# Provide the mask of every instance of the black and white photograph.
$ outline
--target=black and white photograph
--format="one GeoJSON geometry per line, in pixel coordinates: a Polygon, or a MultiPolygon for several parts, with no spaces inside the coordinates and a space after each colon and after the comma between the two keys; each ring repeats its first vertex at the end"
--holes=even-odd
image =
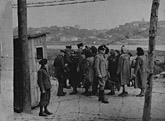
{"type": "Polygon", "coordinates": [[[0,121],[165,121],[165,0],[0,0],[0,121]]]}

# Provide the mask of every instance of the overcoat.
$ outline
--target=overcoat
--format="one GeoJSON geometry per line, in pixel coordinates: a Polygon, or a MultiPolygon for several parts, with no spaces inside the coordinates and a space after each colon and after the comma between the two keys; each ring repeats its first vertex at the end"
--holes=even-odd
{"type": "Polygon", "coordinates": [[[94,75],[94,57],[89,57],[86,59],[85,72],[85,79],[92,83],[93,83],[94,75]]]}
{"type": "Polygon", "coordinates": [[[136,74],[135,81],[135,85],[134,83],[135,88],[137,88],[144,89],[146,85],[147,71],[147,67],[146,58],[143,54],[143,56],[139,56],[136,58],[135,69],[135,76],[136,74]]]}
{"type": "Polygon", "coordinates": [[[130,61],[130,56],[127,54],[121,54],[119,58],[118,67],[117,73],[119,76],[120,83],[121,85],[125,85],[129,84],[129,83],[131,77],[131,73],[130,68],[131,70],[130,61]]]}
{"type": "Polygon", "coordinates": [[[107,77],[108,75],[108,62],[105,58],[103,54],[97,54],[95,58],[95,62],[94,67],[96,73],[96,77],[100,76],[103,77],[107,77]]]}

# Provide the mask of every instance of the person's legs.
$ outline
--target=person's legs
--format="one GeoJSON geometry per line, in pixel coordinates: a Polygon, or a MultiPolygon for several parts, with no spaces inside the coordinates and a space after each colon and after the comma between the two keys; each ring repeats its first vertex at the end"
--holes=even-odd
{"type": "Polygon", "coordinates": [[[94,78],[92,86],[92,95],[96,95],[98,92],[98,79],[96,78],[94,78]]]}
{"type": "Polygon", "coordinates": [[[77,94],[77,88],[78,82],[77,78],[74,77],[72,81],[73,81],[72,85],[73,91],[69,94],[72,95],[77,94]]]}
{"type": "Polygon", "coordinates": [[[90,88],[91,86],[91,82],[88,82],[86,86],[86,94],[84,95],[89,96],[91,96],[91,92],[90,88]]]}
{"type": "Polygon", "coordinates": [[[127,93],[129,92],[125,91],[125,85],[122,85],[123,88],[122,93],[119,94],[119,96],[125,96],[129,94],[127,93]]]}
{"type": "Polygon", "coordinates": [[[44,108],[44,113],[46,113],[48,115],[52,115],[54,113],[49,112],[47,108],[49,104],[51,95],[49,94],[51,93],[49,88],[48,90],[47,88],[45,96],[45,102],[46,100],[44,108]]]}
{"type": "Polygon", "coordinates": [[[39,116],[47,116],[46,112],[45,114],[43,109],[45,105],[45,93],[41,93],[40,97],[40,101],[39,106],[40,104],[40,109],[39,116]]]}
{"type": "Polygon", "coordinates": [[[100,78],[98,79],[99,85],[99,101],[102,101],[102,103],[109,103],[107,99],[105,98],[104,89],[106,80],[102,78],[100,78]]]}
{"type": "Polygon", "coordinates": [[[136,95],[137,97],[141,97],[145,95],[144,88],[141,88],[140,94],[136,95]]]}
{"type": "Polygon", "coordinates": [[[64,91],[63,93],[63,88],[65,80],[64,81],[63,75],[60,75],[56,78],[58,78],[58,84],[59,82],[58,89],[57,96],[65,96],[64,91]]]}
{"type": "Polygon", "coordinates": [[[108,94],[107,92],[107,95],[115,95],[114,84],[112,82],[111,86],[111,90],[108,94]]]}

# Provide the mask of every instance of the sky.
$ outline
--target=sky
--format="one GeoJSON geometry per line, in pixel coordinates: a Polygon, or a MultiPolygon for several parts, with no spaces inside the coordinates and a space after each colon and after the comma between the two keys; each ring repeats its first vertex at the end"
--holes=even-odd
{"type": "MultiPolygon", "coordinates": [[[[58,6],[48,7],[32,8],[28,8],[27,11],[27,17],[28,27],[40,27],[59,26],[59,27],[66,26],[71,26],[80,25],[80,28],[91,29],[110,29],[129,22],[136,21],[141,21],[143,18],[146,22],[150,20],[150,16],[151,10],[152,0],[106,0],[108,1],[91,3],[80,4],[70,5],[58,6]]],[[[165,20],[165,0],[160,0],[159,12],[158,19],[161,20],[165,20]]],[[[17,9],[13,7],[13,27],[16,27],[18,24],[17,13],[17,9]]],[[[54,1],[52,0],[27,0],[27,2],[48,1],[54,1]]],[[[17,0],[13,0],[13,3],[16,3],[17,0]]],[[[84,1],[82,0],[76,0],[79,1],[84,1]]]]}

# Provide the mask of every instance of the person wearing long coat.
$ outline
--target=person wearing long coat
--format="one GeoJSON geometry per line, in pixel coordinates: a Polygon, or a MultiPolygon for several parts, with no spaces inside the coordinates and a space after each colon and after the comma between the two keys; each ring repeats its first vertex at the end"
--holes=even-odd
{"type": "Polygon", "coordinates": [[[83,49],[84,47],[83,43],[79,43],[81,44],[77,44],[78,50],[77,48],[77,52],[76,50],[78,60],[77,71],[78,77],[79,75],[78,82],[79,82],[78,87],[81,87],[84,79],[83,76],[84,71],[85,57],[85,52],[84,54],[85,49],[83,49]]]}
{"type": "Polygon", "coordinates": [[[69,82],[70,85],[70,80],[69,79],[70,77],[70,68],[69,68],[71,61],[71,56],[73,49],[72,51],[72,46],[70,45],[71,46],[66,46],[64,57],[64,64],[68,65],[64,74],[65,74],[64,79],[64,88],[70,89],[69,88],[71,87],[69,86],[68,87],[67,80],[69,80],[69,82]]]}
{"type": "MultiPolygon", "coordinates": [[[[92,95],[96,95],[97,97],[98,93],[98,80],[97,79],[95,69],[94,71],[94,77],[92,85],[92,95]]],[[[95,63],[95,58],[97,54],[97,50],[98,51],[96,47],[95,46],[91,46],[91,49],[90,47],[92,54],[93,59],[94,57],[94,61],[95,63]]]]}
{"type": "Polygon", "coordinates": [[[92,53],[90,49],[88,49],[88,51],[87,49],[85,53],[86,61],[84,75],[84,86],[85,90],[84,94],[87,96],[90,96],[92,93],[92,87],[94,76],[94,67],[93,69],[94,63],[94,56],[93,58],[92,53]]]}
{"type": "Polygon", "coordinates": [[[142,48],[138,47],[137,50],[137,56],[135,64],[135,80],[134,87],[136,88],[140,88],[141,90],[140,94],[136,95],[139,97],[145,96],[144,95],[146,85],[147,73],[146,64],[147,66],[146,62],[146,58],[144,54],[144,52],[142,48]]]}
{"type": "Polygon", "coordinates": [[[54,65],[56,70],[56,74],[58,81],[58,85],[59,83],[58,88],[57,96],[65,96],[66,93],[63,91],[63,89],[66,83],[65,80],[65,75],[67,68],[67,66],[64,61],[64,55],[65,51],[64,50],[60,50],[60,52],[57,56],[54,62],[54,65]]]}
{"type": "Polygon", "coordinates": [[[47,70],[45,65],[47,64],[47,59],[43,59],[39,61],[39,63],[41,66],[41,67],[38,71],[38,78],[37,82],[39,86],[41,94],[40,97],[40,101],[39,106],[40,104],[40,109],[39,116],[44,116],[51,115],[52,113],[48,111],[47,106],[49,105],[51,94],[50,96],[51,91],[51,87],[50,76],[47,70]]]}
{"type": "Polygon", "coordinates": [[[122,53],[119,58],[118,68],[117,73],[119,76],[120,84],[123,88],[121,95],[120,93],[119,96],[125,96],[129,93],[126,91],[125,90],[125,85],[128,85],[131,77],[131,75],[130,71],[131,73],[130,68],[131,70],[130,63],[130,57],[127,53],[127,50],[125,46],[124,45],[121,49],[122,53]]]}
{"type": "Polygon", "coordinates": [[[110,56],[108,58],[108,70],[110,74],[110,78],[111,88],[111,92],[110,92],[106,95],[114,95],[115,93],[115,88],[114,90],[115,84],[119,83],[118,82],[118,77],[117,73],[118,63],[117,58],[115,54],[115,50],[111,49],[110,54],[110,56]]]}
{"type": "Polygon", "coordinates": [[[78,71],[77,70],[79,59],[77,56],[77,54],[72,54],[71,58],[71,62],[69,66],[71,67],[69,67],[70,69],[70,83],[73,89],[74,90],[70,93],[68,94],[72,95],[77,94],[78,90],[77,92],[77,88],[79,84],[79,76],[80,78],[78,71]]]}

